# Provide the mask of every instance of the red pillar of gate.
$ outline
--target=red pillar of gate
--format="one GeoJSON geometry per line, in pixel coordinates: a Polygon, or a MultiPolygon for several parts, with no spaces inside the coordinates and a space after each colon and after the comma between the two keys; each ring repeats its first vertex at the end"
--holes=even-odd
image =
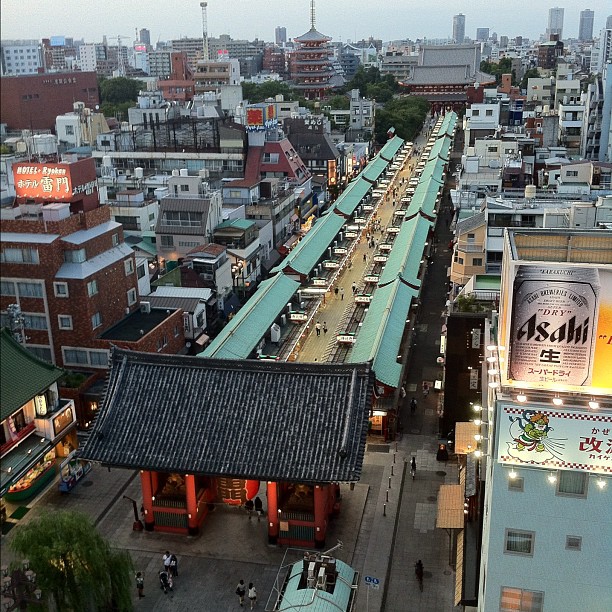
{"type": "Polygon", "coordinates": [[[142,470],[140,472],[142,494],[143,500],[145,528],[148,531],[153,531],[155,523],[153,509],[151,472],[142,470]]]}
{"type": "Polygon", "coordinates": [[[329,487],[324,485],[315,485],[314,490],[314,512],[315,534],[315,548],[320,549],[324,547],[325,543],[327,520],[327,508],[328,498],[327,498],[329,487]]]}
{"type": "Polygon", "coordinates": [[[188,535],[194,536],[198,534],[199,531],[197,509],[196,488],[194,475],[186,474],[185,478],[186,504],[188,517],[188,535]]]}
{"type": "Polygon", "coordinates": [[[279,531],[279,516],[277,483],[268,481],[267,484],[267,500],[268,522],[268,540],[270,544],[276,544],[278,539],[279,531]]]}

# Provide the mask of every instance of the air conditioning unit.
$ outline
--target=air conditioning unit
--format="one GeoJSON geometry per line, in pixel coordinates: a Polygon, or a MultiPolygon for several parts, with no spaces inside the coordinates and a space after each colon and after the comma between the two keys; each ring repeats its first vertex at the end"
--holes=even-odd
{"type": "Polygon", "coordinates": [[[326,585],[326,572],[324,567],[320,567],[319,570],[317,578],[317,588],[319,588],[324,589],[326,585]]]}
{"type": "Polygon", "coordinates": [[[149,302],[141,302],[140,305],[140,309],[142,313],[150,313],[151,311],[151,303],[149,302]]]}

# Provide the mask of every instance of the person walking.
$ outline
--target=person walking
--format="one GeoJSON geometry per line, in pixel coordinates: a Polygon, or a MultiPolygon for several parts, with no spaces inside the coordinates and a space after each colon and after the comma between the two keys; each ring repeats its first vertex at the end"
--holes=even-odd
{"type": "Polygon", "coordinates": [[[415,574],[417,578],[419,584],[419,588],[422,593],[423,589],[423,583],[424,569],[422,561],[419,559],[415,564],[415,574]]]}
{"type": "Polygon", "coordinates": [[[244,506],[247,512],[247,513],[249,520],[251,520],[254,507],[254,503],[253,500],[249,499],[245,502],[244,506]]]}
{"type": "Polygon", "coordinates": [[[323,331],[324,335],[326,335],[328,330],[326,322],[324,320],[323,325],[323,331]]]}
{"type": "Polygon", "coordinates": [[[136,586],[138,594],[139,599],[145,597],[144,592],[144,577],[141,572],[137,572],[135,577],[136,579],[136,586]]]}
{"type": "Polygon", "coordinates": [[[354,296],[357,290],[357,286],[356,282],[353,282],[352,285],[352,292],[354,296]]]}
{"type": "Polygon", "coordinates": [[[339,290],[337,286],[334,289],[335,298],[337,299],[338,298],[338,294],[339,290]]]}
{"type": "MultiPolygon", "coordinates": [[[[261,500],[259,496],[257,496],[254,501],[254,506],[259,522],[263,514],[263,505],[261,500]]],[[[325,331],[325,326],[324,329],[325,331]]]]}
{"type": "Polygon", "coordinates": [[[166,551],[162,558],[164,569],[168,574],[169,576],[170,572],[171,555],[169,551],[166,551]]]}
{"type": "Polygon", "coordinates": [[[178,577],[178,560],[175,554],[171,554],[170,559],[170,565],[169,567],[171,576],[174,577],[178,577]]]}
{"type": "Polygon", "coordinates": [[[243,579],[240,579],[235,591],[235,593],[238,597],[240,606],[244,606],[244,598],[246,594],[246,586],[243,579]]]}
{"type": "Polygon", "coordinates": [[[363,256],[363,263],[366,263],[367,257],[366,253],[364,253],[363,256]]]}
{"type": "Polygon", "coordinates": [[[417,406],[417,401],[415,397],[412,397],[410,404],[411,413],[414,414],[416,410],[417,406]]]}
{"type": "Polygon", "coordinates": [[[315,325],[316,335],[318,337],[320,336],[321,332],[321,324],[318,320],[315,325]]]}
{"type": "Polygon", "coordinates": [[[415,479],[416,473],[416,460],[414,456],[413,456],[411,460],[411,475],[413,480],[415,479]]]}
{"type": "Polygon", "coordinates": [[[340,291],[341,301],[343,301],[344,297],[344,288],[342,287],[340,287],[340,291]]]}
{"type": "Polygon", "coordinates": [[[248,597],[250,601],[250,609],[252,610],[256,604],[257,597],[257,593],[253,583],[251,582],[248,587],[248,597]]]}

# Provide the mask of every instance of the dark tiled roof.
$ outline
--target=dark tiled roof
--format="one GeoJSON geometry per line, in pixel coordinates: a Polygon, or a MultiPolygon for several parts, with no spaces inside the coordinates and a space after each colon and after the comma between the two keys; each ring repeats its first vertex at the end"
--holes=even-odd
{"type": "Polygon", "coordinates": [[[114,466],[172,472],[245,477],[249,479],[309,482],[346,482],[359,480],[363,460],[374,379],[370,364],[305,364],[248,360],[234,361],[139,353],[113,349],[108,390],[94,430],[82,452],[84,458],[114,466]]]}
{"type": "Polygon", "coordinates": [[[40,360],[12,338],[12,334],[4,327],[0,332],[0,354],[1,358],[0,379],[0,420],[3,421],[18,410],[25,404],[37,395],[43,392],[63,376],[64,371],[47,362],[40,360]]]}

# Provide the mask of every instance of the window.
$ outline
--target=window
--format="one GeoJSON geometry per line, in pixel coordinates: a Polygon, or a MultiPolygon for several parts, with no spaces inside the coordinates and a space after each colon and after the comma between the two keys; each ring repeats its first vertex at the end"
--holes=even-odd
{"type": "Polygon", "coordinates": [[[180,334],[180,330],[178,325],[175,325],[173,330],[175,338],[179,336],[180,334]]]}
{"type": "Polygon", "coordinates": [[[483,261],[482,258],[473,258],[472,263],[473,266],[481,266],[483,265],[483,261]]]}
{"type": "Polygon", "coordinates": [[[88,364],[88,360],[87,351],[84,350],[63,348],[64,357],[64,361],[65,365],[77,365],[88,364]]]}
{"type": "Polygon", "coordinates": [[[22,282],[18,282],[17,287],[20,297],[26,297],[43,298],[43,290],[42,285],[38,283],[22,282]]]}
{"type": "Polygon", "coordinates": [[[543,612],[544,592],[538,591],[533,591],[522,589],[502,586],[501,590],[500,605],[499,612],[543,612]]]}
{"type": "Polygon", "coordinates": [[[573,170],[575,171],[568,170],[567,172],[566,170],[566,176],[569,177],[577,177],[578,175],[578,171],[573,170]]]}
{"type": "Polygon", "coordinates": [[[91,297],[97,294],[98,292],[97,280],[95,279],[94,279],[87,283],[87,288],[88,296],[91,297]]]}
{"type": "Polygon", "coordinates": [[[49,347],[35,346],[28,345],[28,350],[32,353],[38,358],[45,361],[51,362],[53,361],[52,356],[51,350],[49,347]]]}
{"type": "Polygon", "coordinates": [[[38,264],[39,260],[38,249],[20,248],[4,248],[0,254],[0,262],[5,263],[17,263],[38,264]]]}
{"type": "Polygon", "coordinates": [[[180,184],[180,191],[183,192],[189,192],[189,185],[187,184],[180,184]]]}
{"type": "Polygon", "coordinates": [[[133,287],[132,289],[128,290],[127,295],[127,299],[129,307],[130,306],[136,303],[137,300],[136,291],[133,287]]]}
{"type": "Polygon", "coordinates": [[[117,246],[119,243],[119,236],[117,233],[113,233],[115,234],[112,234],[112,244],[113,246],[117,246]]]}
{"type": "Polygon", "coordinates": [[[55,297],[65,298],[69,296],[67,283],[63,282],[54,282],[54,291],[55,297]]]}
{"type": "Polygon", "coordinates": [[[579,551],[581,550],[582,536],[572,536],[568,535],[566,538],[566,550],[570,550],[579,551]]]}
{"type": "Polygon", "coordinates": [[[92,326],[93,329],[97,329],[96,328],[101,326],[102,325],[102,321],[100,312],[96,312],[91,318],[92,326]]]}
{"type": "Polygon", "coordinates": [[[489,117],[493,116],[493,111],[489,109],[488,108],[485,112],[487,117],[489,117]]]}
{"type": "Polygon", "coordinates": [[[533,555],[535,532],[510,529],[506,529],[505,534],[505,553],[523,555],[533,555]]]}
{"type": "Polygon", "coordinates": [[[161,247],[169,248],[173,248],[174,247],[174,243],[173,236],[167,235],[161,235],[161,247]]]}
{"type": "Polygon", "coordinates": [[[6,281],[0,281],[0,295],[12,296],[16,296],[15,284],[14,282],[6,281]]]}
{"type": "Polygon", "coordinates": [[[67,263],[82,263],[86,261],[86,253],[85,248],[77,250],[70,250],[64,251],[64,261],[67,263]]]}
{"type": "Polygon", "coordinates": [[[48,328],[47,320],[45,315],[29,314],[24,314],[24,328],[34,330],[47,330],[48,328]]]}
{"type": "Polygon", "coordinates": [[[69,315],[58,315],[58,324],[60,329],[65,330],[72,330],[73,328],[72,317],[69,315]]]}
{"type": "Polygon", "coordinates": [[[459,265],[463,265],[464,263],[464,259],[460,257],[459,258],[458,256],[457,261],[459,265]]]}
{"type": "Polygon", "coordinates": [[[508,491],[523,492],[524,488],[524,477],[515,477],[508,480],[508,491]]]}
{"type": "Polygon", "coordinates": [[[73,136],[74,134],[74,126],[70,125],[65,125],[65,134],[68,135],[73,136]]]}
{"type": "Polygon", "coordinates": [[[564,495],[582,497],[586,497],[587,493],[588,475],[586,472],[562,470],[557,473],[557,495],[564,495]]]}
{"type": "Polygon", "coordinates": [[[89,351],[89,357],[90,365],[104,367],[108,367],[109,356],[107,351],[89,351]]]}
{"type": "Polygon", "coordinates": [[[124,260],[124,264],[125,274],[126,276],[133,273],[134,271],[134,265],[133,260],[134,259],[131,258],[124,260]]]}
{"type": "Polygon", "coordinates": [[[146,263],[145,265],[144,263],[138,266],[137,267],[137,278],[139,279],[143,278],[146,274],[146,263]]]}
{"type": "Polygon", "coordinates": [[[471,243],[475,241],[475,234],[473,233],[468,233],[467,236],[467,241],[471,243]]]}
{"type": "Polygon", "coordinates": [[[475,117],[476,117],[480,115],[480,111],[477,109],[473,109],[472,112],[472,116],[475,117]]]}

